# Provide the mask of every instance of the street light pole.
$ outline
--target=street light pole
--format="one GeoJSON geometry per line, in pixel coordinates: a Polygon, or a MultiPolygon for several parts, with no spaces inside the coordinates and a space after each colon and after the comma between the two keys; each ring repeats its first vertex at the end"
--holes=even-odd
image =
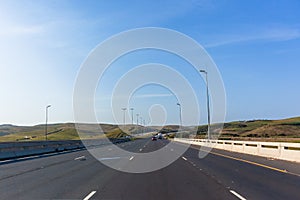
{"type": "Polygon", "coordinates": [[[122,108],[123,112],[123,124],[125,127],[125,112],[127,109],[126,108],[122,108]]]}
{"type": "Polygon", "coordinates": [[[133,124],[133,119],[134,121],[133,116],[133,112],[134,108],[130,108],[131,112],[132,126],[133,124]]]}
{"type": "Polygon", "coordinates": [[[179,106],[179,113],[180,123],[181,128],[182,126],[182,115],[181,104],[179,103],[176,104],[179,106]]]}
{"type": "Polygon", "coordinates": [[[138,120],[139,114],[136,114],[137,118],[137,123],[136,123],[138,127],[138,120]]]}
{"type": "Polygon", "coordinates": [[[139,131],[138,122],[139,118],[139,114],[136,114],[136,121],[137,119],[136,123],[137,127],[136,132],[138,135],[139,131]]]}
{"type": "Polygon", "coordinates": [[[209,93],[208,78],[208,72],[204,70],[200,70],[200,72],[205,74],[206,76],[206,87],[207,103],[207,109],[208,125],[208,139],[211,139],[210,126],[210,110],[209,97],[209,93]]]}
{"type": "Polygon", "coordinates": [[[48,132],[47,131],[48,115],[48,108],[52,107],[50,106],[52,105],[47,105],[46,108],[46,117],[45,130],[45,140],[47,141],[48,138],[47,137],[48,132]]]}
{"type": "Polygon", "coordinates": [[[144,118],[140,117],[141,131],[140,131],[142,134],[143,130],[143,119],[144,118]]]}

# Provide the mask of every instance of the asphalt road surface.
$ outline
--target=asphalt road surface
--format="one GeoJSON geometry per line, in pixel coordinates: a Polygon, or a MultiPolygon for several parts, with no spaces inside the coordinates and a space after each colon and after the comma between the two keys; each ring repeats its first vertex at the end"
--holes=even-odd
{"type": "MultiPolygon", "coordinates": [[[[81,199],[122,199],[139,200],[156,199],[186,199],[190,200],[197,199],[287,199],[300,199],[300,165],[296,163],[275,160],[224,151],[215,150],[202,159],[198,157],[199,147],[192,146],[178,159],[170,165],[157,171],[139,174],[121,172],[108,167],[97,160],[86,150],[32,157],[0,162],[0,199],[81,199]]],[[[146,153],[156,150],[167,144],[167,140],[150,141],[152,139],[139,139],[139,140],[118,144],[122,148],[132,152],[146,153]]],[[[134,157],[127,158],[129,163],[134,160],[134,157]]]]}

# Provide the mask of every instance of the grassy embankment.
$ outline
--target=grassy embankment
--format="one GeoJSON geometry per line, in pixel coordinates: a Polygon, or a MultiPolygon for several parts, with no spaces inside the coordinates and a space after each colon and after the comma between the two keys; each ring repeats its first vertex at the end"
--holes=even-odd
{"type": "MultiPolygon", "coordinates": [[[[291,118],[279,120],[260,120],[240,121],[225,123],[223,129],[219,138],[222,139],[247,140],[265,141],[296,142],[300,142],[300,117],[294,117],[296,118],[291,118]]],[[[206,133],[207,126],[199,126],[198,131],[198,137],[203,138],[206,133]]]]}

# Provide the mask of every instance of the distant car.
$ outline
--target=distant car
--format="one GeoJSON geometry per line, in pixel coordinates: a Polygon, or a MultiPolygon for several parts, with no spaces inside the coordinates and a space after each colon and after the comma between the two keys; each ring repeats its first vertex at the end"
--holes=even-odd
{"type": "Polygon", "coordinates": [[[155,137],[154,135],[152,138],[152,141],[156,141],[157,139],[156,135],[155,137]]]}
{"type": "Polygon", "coordinates": [[[162,134],[160,133],[157,135],[158,139],[162,139],[162,134]]]}

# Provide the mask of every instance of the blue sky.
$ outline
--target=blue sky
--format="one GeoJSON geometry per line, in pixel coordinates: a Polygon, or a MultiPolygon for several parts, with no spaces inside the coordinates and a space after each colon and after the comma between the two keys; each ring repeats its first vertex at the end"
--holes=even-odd
{"type": "MultiPolygon", "coordinates": [[[[300,116],[300,94],[297,89],[300,84],[300,1],[216,1],[211,0],[195,1],[68,1],[63,1],[0,1],[0,79],[1,83],[0,124],[7,123],[25,125],[44,123],[45,117],[45,106],[51,103],[50,114],[50,123],[73,121],[72,95],[76,77],[82,63],[92,49],[110,36],[129,29],[145,27],[162,27],[176,30],[185,34],[194,39],[206,49],[218,67],[223,79],[226,91],[227,101],[226,121],[252,119],[273,119],[300,116]]],[[[110,92],[114,83],[125,71],[138,64],[156,62],[169,64],[183,73],[192,83],[195,89],[199,92],[198,97],[201,103],[201,123],[205,123],[205,86],[202,79],[193,75],[192,71],[186,71],[179,67],[185,63],[171,56],[154,52],[142,52],[136,54],[137,58],[125,58],[111,68],[102,89],[98,88],[96,97],[101,97],[110,92]],[[118,65],[128,65],[119,71],[118,65]]],[[[169,116],[167,123],[178,123],[178,108],[170,106],[177,102],[167,89],[154,86],[139,89],[136,93],[136,100],[132,100],[131,104],[146,120],[150,121],[147,111],[150,105],[160,102],[165,105],[169,116]],[[148,94],[156,97],[146,98],[148,94]],[[140,104],[138,99],[144,99],[140,104]]],[[[112,116],[103,111],[99,115],[99,121],[113,123],[112,116]]],[[[109,104],[109,100],[102,99],[94,106],[98,109],[105,109],[109,104]]]]}

